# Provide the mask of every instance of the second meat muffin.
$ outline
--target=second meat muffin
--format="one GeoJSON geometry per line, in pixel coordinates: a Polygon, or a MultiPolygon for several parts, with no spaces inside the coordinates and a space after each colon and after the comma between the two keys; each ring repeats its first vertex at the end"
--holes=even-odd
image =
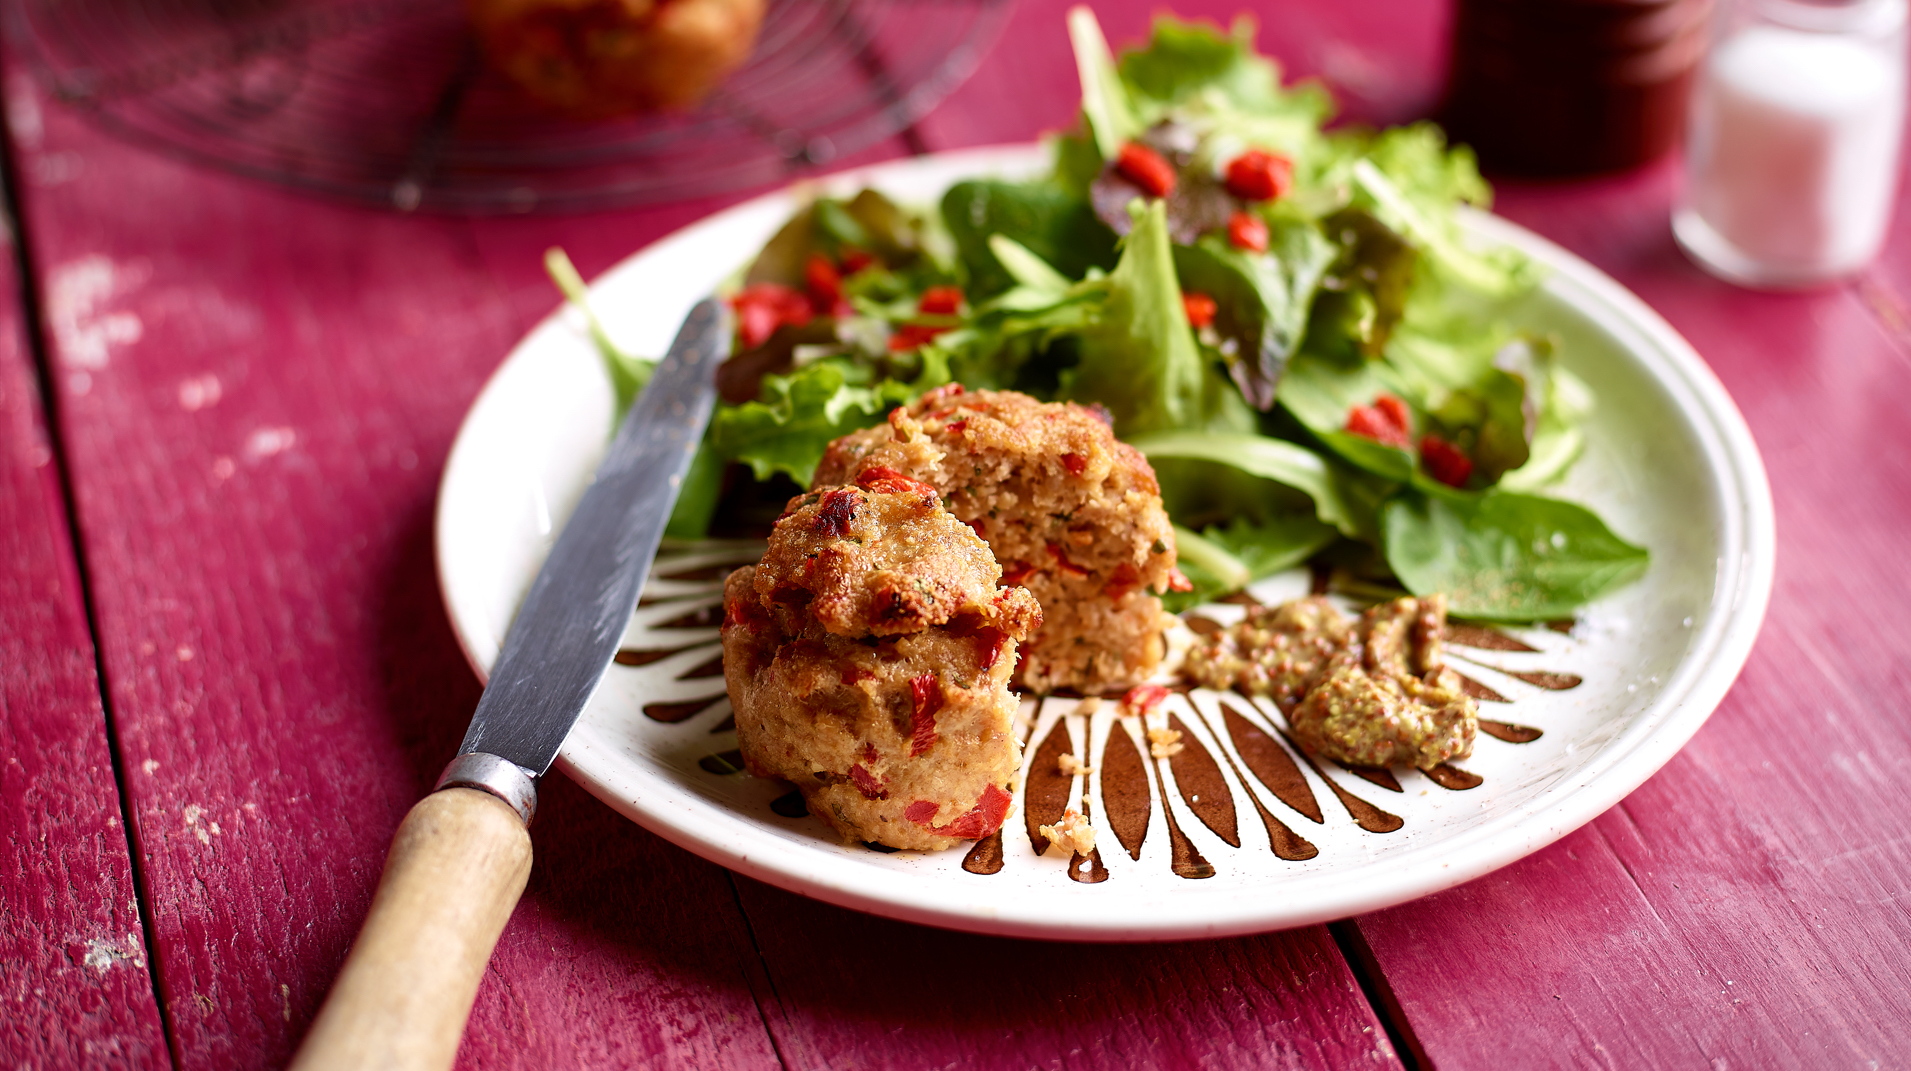
{"type": "Polygon", "coordinates": [[[1155,595],[1182,581],[1176,567],[1174,536],[1153,471],[1138,451],[1116,439],[1103,412],[1073,403],[1045,403],[1011,391],[966,391],[959,383],[934,390],[891,414],[888,423],[840,438],[826,452],[814,479],[819,486],[854,481],[860,473],[891,473],[925,482],[940,492],[950,512],[986,539],[1009,583],[1025,584],[1040,602],[1045,623],[1026,648],[1016,683],[1040,694],[1069,688],[1091,693],[1127,688],[1153,675],[1162,657],[1166,615],[1155,595]]]}

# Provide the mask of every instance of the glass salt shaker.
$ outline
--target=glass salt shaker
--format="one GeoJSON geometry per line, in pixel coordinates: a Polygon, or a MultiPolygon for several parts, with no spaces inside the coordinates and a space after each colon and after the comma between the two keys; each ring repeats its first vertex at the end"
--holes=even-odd
{"type": "Polygon", "coordinates": [[[1712,49],[1694,89],[1686,154],[1686,188],[1673,219],[1674,234],[1686,252],[1714,275],[1751,287],[1782,288],[1814,286],[1852,275],[1870,263],[1884,240],[1897,188],[1906,90],[1906,0],[1739,0],[1720,11],[1712,49]]]}

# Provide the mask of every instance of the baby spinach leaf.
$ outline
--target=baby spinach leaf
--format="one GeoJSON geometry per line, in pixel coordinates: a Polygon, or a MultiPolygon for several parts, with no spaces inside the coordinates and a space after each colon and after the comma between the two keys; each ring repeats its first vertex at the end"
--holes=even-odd
{"type": "Polygon", "coordinates": [[[977,180],[955,184],[943,197],[940,210],[968,279],[967,293],[976,302],[1008,290],[1015,280],[990,249],[989,239],[996,234],[1008,235],[1034,255],[1071,279],[1083,278],[1090,268],[1110,269],[1117,262],[1115,235],[1096,218],[1086,199],[1052,181],[1012,182],[996,180],[977,180]]]}
{"type": "Polygon", "coordinates": [[[1615,536],[1590,509],[1555,499],[1503,491],[1490,491],[1476,498],[1433,496],[1407,492],[1387,503],[1381,513],[1382,544],[1388,563],[1408,589],[1418,595],[1446,592],[1454,615],[1490,620],[1529,621],[1568,616],[1582,605],[1640,577],[1648,565],[1648,552],[1615,536]]]}
{"type": "Polygon", "coordinates": [[[1255,580],[1298,565],[1337,538],[1336,530],[1303,513],[1284,515],[1259,524],[1240,518],[1225,527],[1211,526],[1199,535],[1184,528],[1176,527],[1178,563],[1195,590],[1165,594],[1162,603],[1173,613],[1240,589],[1255,580]]]}

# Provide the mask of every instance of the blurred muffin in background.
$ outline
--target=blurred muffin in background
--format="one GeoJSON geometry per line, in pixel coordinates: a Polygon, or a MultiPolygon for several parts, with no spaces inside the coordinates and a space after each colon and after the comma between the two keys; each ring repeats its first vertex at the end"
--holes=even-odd
{"type": "Polygon", "coordinates": [[[473,26],[491,62],[535,100],[576,118],[606,118],[644,110],[686,108],[699,103],[723,77],[743,63],[753,49],[767,0],[467,0],[473,26]]]}

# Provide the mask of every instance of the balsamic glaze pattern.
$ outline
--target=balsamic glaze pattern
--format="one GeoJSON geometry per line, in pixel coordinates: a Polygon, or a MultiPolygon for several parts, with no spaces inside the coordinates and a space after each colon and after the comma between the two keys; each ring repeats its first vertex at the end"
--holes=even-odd
{"type": "MultiPolygon", "coordinates": [[[[1112,701],[1087,716],[1076,712],[1078,700],[1060,697],[1038,698],[1024,731],[1046,725],[1040,739],[1026,742],[1018,809],[1001,831],[975,844],[963,857],[962,869],[976,875],[996,874],[1005,868],[1004,836],[1025,834],[1037,856],[1053,847],[1038,830],[1077,809],[1098,831],[1095,851],[1069,859],[1065,873],[1076,882],[1094,884],[1114,877],[1103,860],[1103,848],[1138,864],[1157,812],[1169,843],[1168,866],[1178,876],[1197,881],[1218,873],[1183,827],[1191,819],[1232,848],[1265,849],[1281,860],[1303,862],[1321,853],[1291,822],[1323,826],[1329,819],[1314,785],[1323,786],[1353,824],[1369,834],[1393,834],[1407,823],[1329,773],[1329,767],[1383,793],[1404,793],[1395,771],[1318,760],[1294,744],[1277,709],[1268,701],[1244,695],[1177,689],[1147,720],[1121,716],[1112,701]],[[1158,757],[1148,743],[1148,727],[1178,731],[1180,748],[1158,757]],[[1062,774],[1059,760],[1064,753],[1077,756],[1091,772],[1062,774]],[[1243,805],[1257,820],[1243,828],[1243,805]],[[1044,717],[1049,704],[1061,704],[1054,719],[1044,717]]],[[[735,725],[724,690],[719,642],[722,579],[733,568],[757,560],[759,544],[694,544],[661,553],[613,671],[640,672],[668,693],[641,705],[645,716],[669,725],[707,716],[720,746],[735,725]]],[[[1539,649],[1493,627],[1455,621],[1445,634],[1451,659],[1551,691],[1575,688],[1583,681],[1575,674],[1507,668],[1478,652],[1535,653],[1539,649]]],[[[1481,786],[1483,777],[1448,762],[1421,773],[1444,791],[1465,792],[1481,786]]],[[[697,762],[709,777],[741,776],[743,764],[732,739],[697,762]]],[[[1537,728],[1481,717],[1480,735],[1511,744],[1529,743],[1544,734],[1537,728]]],[[[1482,704],[1510,705],[1514,700],[1462,673],[1464,689],[1482,704]]],[[[807,816],[800,794],[791,791],[769,805],[784,819],[807,816]]],[[[1198,632],[1221,627],[1209,617],[1189,614],[1188,623],[1198,632]]]]}

